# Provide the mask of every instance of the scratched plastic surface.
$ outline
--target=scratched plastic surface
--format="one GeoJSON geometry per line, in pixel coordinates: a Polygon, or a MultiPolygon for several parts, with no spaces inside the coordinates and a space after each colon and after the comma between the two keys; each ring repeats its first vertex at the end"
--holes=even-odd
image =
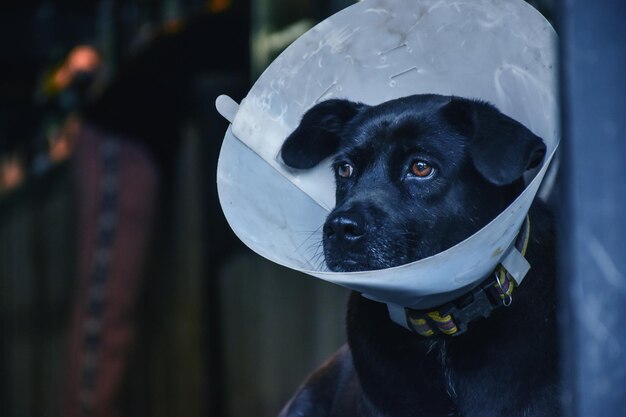
{"type": "Polygon", "coordinates": [[[450,300],[488,274],[496,265],[512,242],[539,187],[559,141],[557,106],[555,90],[556,36],[551,26],[537,11],[521,0],[436,1],[432,0],[364,0],[334,15],[307,32],[278,57],[257,81],[239,107],[222,98],[218,108],[232,123],[225,137],[218,165],[218,193],[227,220],[240,239],[256,252],[277,263],[356,290],[375,300],[407,307],[425,308],[450,300]],[[325,162],[311,171],[294,171],[281,164],[279,149],[288,134],[295,129],[303,113],[317,102],[331,98],[345,98],[370,104],[417,93],[449,94],[483,99],[492,102],[503,112],[519,121],[545,140],[548,148],[546,161],[517,200],[491,223],[468,239],[437,255],[409,264],[384,270],[343,273],[330,272],[325,268],[321,247],[321,227],[329,210],[334,206],[334,184],[329,165],[325,162]]]}

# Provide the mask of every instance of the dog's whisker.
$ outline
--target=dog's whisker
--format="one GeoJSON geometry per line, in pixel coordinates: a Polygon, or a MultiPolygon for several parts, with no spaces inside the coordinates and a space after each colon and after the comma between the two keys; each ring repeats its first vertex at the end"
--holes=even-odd
{"type": "MultiPolygon", "coordinates": [[[[316,236],[320,234],[322,229],[323,225],[320,225],[318,228],[312,231],[302,231],[298,233],[307,234],[307,238],[302,241],[295,249],[296,252],[300,252],[303,246],[309,243],[310,243],[311,239],[316,236]]],[[[311,246],[306,249],[311,250],[311,246]]]]}
{"type": "Polygon", "coordinates": [[[325,259],[323,249],[323,244],[322,240],[310,241],[311,236],[304,242],[299,246],[302,247],[306,242],[305,253],[309,254],[307,258],[309,264],[316,270],[322,269],[325,264],[325,259]]]}

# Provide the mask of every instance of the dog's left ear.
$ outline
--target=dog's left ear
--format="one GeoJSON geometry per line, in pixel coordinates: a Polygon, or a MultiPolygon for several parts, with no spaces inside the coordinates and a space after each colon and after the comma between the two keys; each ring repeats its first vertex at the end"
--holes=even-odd
{"type": "Polygon", "coordinates": [[[546,152],[546,147],[543,141],[523,125],[502,113],[492,105],[485,102],[458,98],[454,97],[442,109],[443,116],[463,133],[470,138],[468,150],[474,165],[484,178],[497,185],[507,185],[522,177],[525,171],[536,167],[542,162],[546,152]]]}
{"type": "Polygon", "coordinates": [[[288,137],[283,144],[281,150],[281,157],[288,166],[299,169],[310,169],[327,157],[335,153],[339,145],[340,137],[345,125],[363,109],[366,105],[341,99],[331,99],[320,103],[309,109],[304,115],[298,127],[288,137]]]}

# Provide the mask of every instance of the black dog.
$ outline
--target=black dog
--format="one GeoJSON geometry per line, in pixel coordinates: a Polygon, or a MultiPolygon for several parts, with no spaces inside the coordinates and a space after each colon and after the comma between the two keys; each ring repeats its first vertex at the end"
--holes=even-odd
{"type": "MultiPolygon", "coordinates": [[[[296,169],[309,169],[331,155],[337,183],[336,206],[325,222],[323,237],[325,260],[331,271],[369,270],[391,267],[433,255],[467,238],[499,214],[523,189],[523,173],[541,162],[547,149],[539,137],[486,102],[435,95],[415,95],[372,106],[341,100],[328,100],[311,108],[281,148],[284,163],[296,169]]],[[[496,310],[490,318],[472,322],[467,332],[455,337],[445,335],[421,336],[392,323],[385,305],[368,300],[355,293],[350,296],[347,318],[348,343],[327,364],[311,375],[282,412],[281,417],[322,416],[386,416],[487,417],[560,416],[554,277],[554,245],[551,217],[541,202],[535,202],[530,212],[531,236],[526,257],[532,267],[522,285],[514,291],[512,306],[496,310]]]]}

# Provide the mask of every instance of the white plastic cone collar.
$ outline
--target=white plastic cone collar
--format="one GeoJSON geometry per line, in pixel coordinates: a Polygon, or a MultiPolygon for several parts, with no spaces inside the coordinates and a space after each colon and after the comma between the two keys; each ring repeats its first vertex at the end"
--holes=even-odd
{"type": "Polygon", "coordinates": [[[330,17],[303,35],[281,54],[260,77],[240,105],[223,96],[217,100],[218,110],[232,123],[225,136],[218,164],[218,189],[220,201],[228,222],[239,238],[254,251],[274,262],[360,292],[374,300],[411,308],[428,308],[450,300],[477,283],[494,269],[515,237],[545,174],[559,141],[555,75],[556,59],[554,30],[538,12],[522,0],[364,0],[330,17]],[[345,273],[329,272],[324,264],[321,245],[321,228],[329,211],[334,205],[334,182],[329,163],[325,162],[311,171],[293,171],[281,163],[279,152],[282,143],[297,126],[304,112],[320,101],[331,98],[345,98],[373,105],[406,95],[432,93],[482,99],[493,103],[504,113],[522,123],[546,142],[548,157],[520,196],[492,222],[466,240],[439,254],[410,264],[382,270],[345,273]]]}

